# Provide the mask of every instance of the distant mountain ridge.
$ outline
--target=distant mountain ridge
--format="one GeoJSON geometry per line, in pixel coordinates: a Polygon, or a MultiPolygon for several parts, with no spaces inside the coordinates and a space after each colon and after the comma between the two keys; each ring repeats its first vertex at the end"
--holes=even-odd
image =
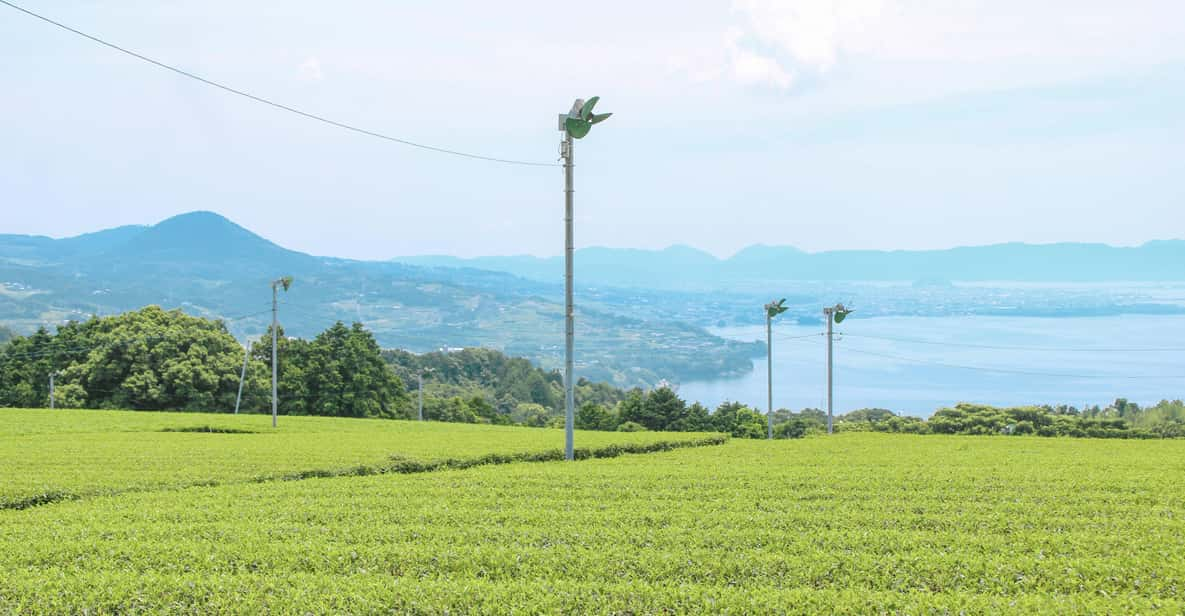
{"type": "Polygon", "coordinates": [[[43,263],[51,263],[71,258],[86,257],[96,262],[119,261],[131,258],[153,261],[196,259],[219,261],[247,257],[264,260],[271,264],[278,260],[304,261],[313,257],[283,248],[213,212],[195,211],[172,217],[154,225],[128,225],[67,238],[55,239],[42,236],[0,235],[0,258],[14,258],[33,259],[43,263]]]}
{"type": "MultiPolygon", "coordinates": [[[[576,262],[582,284],[673,289],[727,288],[735,285],[800,280],[860,281],[936,281],[1093,282],[1124,281],[1185,281],[1185,240],[1155,240],[1136,247],[1119,247],[1094,243],[1028,244],[1010,243],[936,250],[910,251],[845,250],[810,253],[788,246],[753,245],[724,260],[685,245],[659,250],[592,248],[577,250],[576,262]]],[[[445,256],[412,256],[393,259],[401,263],[446,267],[463,267],[504,272],[536,280],[555,281],[562,277],[563,263],[560,257],[543,258],[526,256],[460,258],[445,256]]]]}
{"type": "MultiPolygon", "coordinates": [[[[281,295],[281,323],[289,334],[309,337],[339,320],[363,322],[383,346],[425,351],[446,347],[484,346],[531,359],[547,369],[559,365],[563,346],[562,287],[504,273],[481,270],[430,267],[314,256],[286,249],[213,212],[199,211],[176,216],[150,226],[125,226],[64,239],[19,235],[0,235],[0,324],[25,333],[41,326],[136,309],[151,304],[207,317],[225,318],[232,333],[240,337],[260,335],[270,322],[271,281],[286,274],[296,278],[292,291],[281,295]]],[[[580,351],[577,368],[579,375],[624,386],[652,384],[662,379],[708,378],[750,370],[750,357],[761,351],[752,344],[724,340],[694,325],[628,317],[614,310],[583,304],[579,312],[580,351]]]]}

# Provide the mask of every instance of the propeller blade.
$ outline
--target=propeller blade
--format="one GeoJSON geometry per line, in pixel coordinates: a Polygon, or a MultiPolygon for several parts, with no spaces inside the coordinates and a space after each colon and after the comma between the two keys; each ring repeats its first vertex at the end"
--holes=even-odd
{"type": "Polygon", "coordinates": [[[567,133],[575,139],[579,139],[587,135],[591,128],[591,123],[582,120],[578,118],[567,118],[565,121],[565,129],[567,133]]]}
{"type": "Polygon", "coordinates": [[[589,121],[592,114],[593,109],[599,100],[599,96],[593,96],[583,104],[580,110],[580,117],[582,120],[589,121]]]}

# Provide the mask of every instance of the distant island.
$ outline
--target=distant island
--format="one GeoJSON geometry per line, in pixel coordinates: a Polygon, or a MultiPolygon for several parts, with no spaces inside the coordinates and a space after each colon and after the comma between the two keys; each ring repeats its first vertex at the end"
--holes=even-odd
{"type": "MultiPolygon", "coordinates": [[[[924,286],[947,286],[955,282],[990,281],[1036,282],[1185,281],[1185,240],[1158,240],[1135,247],[1119,247],[1102,244],[1074,243],[1040,244],[1011,243],[940,250],[908,251],[844,250],[810,253],[786,246],[753,245],[724,260],[686,245],[659,250],[616,249],[595,247],[576,251],[581,278],[584,284],[686,290],[739,288],[776,281],[902,281],[924,286]]],[[[554,281],[563,275],[561,257],[501,256],[462,258],[447,256],[406,256],[393,259],[398,262],[425,266],[462,267],[504,272],[535,280],[554,281]]]]}

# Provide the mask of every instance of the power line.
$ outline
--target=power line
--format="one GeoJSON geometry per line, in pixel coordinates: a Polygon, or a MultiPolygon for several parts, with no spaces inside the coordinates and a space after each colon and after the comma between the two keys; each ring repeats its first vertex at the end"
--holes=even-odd
{"type": "Polygon", "coordinates": [[[1113,379],[1136,380],[1178,379],[1185,379],[1185,375],[1142,375],[1138,376],[1120,375],[1055,373],[1017,370],[947,363],[856,349],[848,347],[844,352],[848,352],[915,363],[958,369],[1005,374],[1082,379],[1089,379],[1108,380],[1113,379]]]}
{"type": "Polygon", "coordinates": [[[416,148],[473,159],[516,165],[542,167],[559,167],[557,163],[525,161],[481,155],[424,144],[380,133],[318,115],[231,87],[177,67],[167,64],[84,32],[24,8],[6,0],[0,0],[0,3],[69,32],[153,65],[233,94],[300,116],[346,130],[416,148]]]}
{"type": "Polygon", "coordinates": [[[825,333],[821,332],[817,332],[812,334],[800,335],[772,334],[775,339],[787,341],[800,340],[825,336],[825,333]]]}
{"type": "MultiPolygon", "coordinates": [[[[221,316],[205,317],[206,316],[199,317],[215,320],[220,320],[226,323],[234,322],[271,313],[270,309],[262,311],[230,317],[221,316]]],[[[1,3],[4,0],[0,0],[1,3]]]]}
{"type": "MultiPolygon", "coordinates": [[[[103,348],[110,349],[120,345],[142,342],[151,342],[168,338],[168,335],[156,335],[142,336],[131,338],[113,338],[95,344],[85,345],[53,346],[52,341],[49,347],[37,351],[9,352],[0,351],[0,358],[33,359],[62,355],[69,355],[83,353],[93,350],[103,348]]],[[[265,311],[229,318],[217,317],[213,318],[203,317],[195,317],[212,320],[221,320],[225,322],[233,322],[260,315],[270,313],[270,309],[265,311]]],[[[49,334],[51,337],[61,335],[60,331],[58,334],[49,334]]]]}
{"type": "Polygon", "coordinates": [[[14,353],[8,353],[0,352],[0,358],[37,358],[65,354],[81,353],[100,348],[113,348],[118,345],[140,342],[147,342],[167,338],[165,335],[153,335],[134,338],[121,338],[111,339],[101,343],[85,346],[78,345],[46,348],[39,351],[33,351],[14,353]]]}
{"type": "Polygon", "coordinates": [[[227,323],[234,322],[254,317],[265,315],[271,313],[270,309],[254,313],[232,317],[219,317],[219,319],[227,323]]]}
{"type": "Polygon", "coordinates": [[[964,343],[919,339],[840,332],[836,333],[847,336],[910,343],[941,346],[1001,350],[1040,351],[1055,352],[1178,352],[1185,351],[1185,347],[1054,347],[999,345],[964,343]]]}

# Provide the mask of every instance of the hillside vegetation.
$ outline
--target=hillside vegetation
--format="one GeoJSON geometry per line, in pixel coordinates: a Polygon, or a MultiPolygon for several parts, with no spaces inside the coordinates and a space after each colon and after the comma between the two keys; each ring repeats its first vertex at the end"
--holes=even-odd
{"type": "MultiPolygon", "coordinates": [[[[225,323],[151,306],[135,312],[65,324],[55,334],[42,329],[27,337],[17,337],[0,348],[0,406],[23,407],[49,406],[49,376],[55,373],[54,405],[63,408],[177,410],[225,412],[235,409],[245,352],[227,331],[225,323]]],[[[424,375],[424,417],[430,421],[560,427],[564,421],[563,381],[561,374],[487,348],[416,354],[399,350],[380,350],[372,334],[358,322],[350,326],[338,322],[309,340],[279,335],[279,410],[281,414],[397,419],[418,417],[418,375],[424,375]]],[[[862,409],[837,416],[837,430],[953,434],[992,434],[1118,438],[1185,437],[1185,404],[1167,400],[1146,409],[1120,398],[1107,407],[1037,406],[1000,409],[971,403],[939,410],[928,420],[897,415],[887,409],[862,409]]],[[[681,399],[671,388],[627,390],[581,378],[576,385],[576,428],[601,431],[720,432],[743,438],[765,438],[769,419],[756,409],[731,401],[713,409],[681,399]]],[[[242,391],[241,410],[245,413],[270,412],[271,339],[266,333],[250,345],[242,391]]],[[[777,410],[773,416],[775,438],[796,438],[825,430],[826,416],[819,409],[777,410]]]]}
{"type": "MultiPolygon", "coordinates": [[[[1051,406],[995,407],[981,404],[961,403],[951,408],[940,408],[928,419],[898,415],[886,409],[863,409],[839,416],[836,425],[839,431],[867,431],[921,434],[989,435],[1109,438],[1185,438],[1185,404],[1180,400],[1165,400],[1146,408],[1121,398],[1104,408],[1096,405],[1080,409],[1070,405],[1051,406]]],[[[824,431],[825,415],[820,411],[811,409],[790,416],[805,433],[824,431]]]]}
{"type": "Polygon", "coordinates": [[[1185,441],[1125,441],[843,434],[834,437],[768,442],[734,440],[722,446],[576,463],[516,464],[445,472],[254,484],[123,495],[0,513],[0,611],[74,613],[149,611],[207,612],[588,613],[1179,613],[1185,605],[1185,441]]]}
{"type": "MultiPolygon", "coordinates": [[[[63,408],[228,411],[235,407],[240,375],[244,374],[241,407],[244,413],[270,412],[271,335],[253,341],[243,373],[243,352],[222,323],[152,306],[133,312],[66,324],[54,334],[44,330],[17,339],[0,351],[0,406],[25,407],[50,406],[49,375],[56,374],[55,406],[63,408]]],[[[418,393],[407,389],[420,373],[425,374],[424,417],[430,421],[559,427],[563,425],[563,382],[560,374],[493,350],[473,349],[417,355],[399,350],[381,351],[370,332],[358,323],[348,327],[339,322],[309,340],[287,336],[280,330],[278,391],[280,414],[399,419],[418,417],[418,393]]],[[[688,404],[669,389],[629,390],[581,379],[576,386],[576,428],[603,431],[713,431],[754,438],[764,435],[764,419],[756,411],[733,403],[724,405],[714,414],[700,404],[688,404]]]]}

